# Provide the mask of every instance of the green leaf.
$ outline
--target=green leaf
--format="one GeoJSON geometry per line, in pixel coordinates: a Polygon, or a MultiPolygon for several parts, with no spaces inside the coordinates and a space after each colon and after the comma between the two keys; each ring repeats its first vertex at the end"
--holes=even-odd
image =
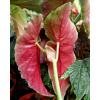
{"type": "Polygon", "coordinates": [[[62,5],[66,3],[71,2],[71,3],[75,0],[42,0],[42,9],[44,20],[49,13],[57,8],[62,5]]]}
{"type": "Polygon", "coordinates": [[[24,8],[28,8],[27,9],[35,11],[39,13],[42,13],[41,2],[41,0],[10,0],[10,3],[15,5],[20,6],[24,8]]]}
{"type": "Polygon", "coordinates": [[[45,76],[45,73],[49,72],[48,71],[48,67],[46,63],[42,63],[44,64],[40,64],[41,71],[41,75],[45,76]]]}
{"type": "Polygon", "coordinates": [[[40,63],[41,73],[43,81],[43,84],[49,88],[49,92],[55,95],[54,90],[53,92],[52,81],[48,73],[48,67],[47,63],[42,63],[41,65],[40,63]]]}
{"type": "Polygon", "coordinates": [[[41,64],[41,73],[43,80],[44,85],[47,85],[51,90],[52,86],[51,79],[49,76],[48,71],[48,67],[46,63],[42,63],[44,64],[41,64]]]}
{"type": "Polygon", "coordinates": [[[10,36],[14,34],[14,27],[13,24],[12,26],[10,22],[10,36]]]}
{"type": "Polygon", "coordinates": [[[42,13],[43,15],[44,20],[48,14],[52,11],[56,9],[58,7],[68,2],[72,2],[75,0],[10,0],[10,3],[15,5],[20,6],[24,8],[26,8],[30,10],[36,11],[38,13],[42,13]]]}
{"type": "Polygon", "coordinates": [[[11,19],[13,20],[14,24],[14,29],[16,33],[16,37],[17,37],[22,34],[23,31],[25,26],[27,23],[26,15],[24,11],[20,8],[17,6],[13,5],[12,4],[10,8],[11,10],[11,19]]]}
{"type": "Polygon", "coordinates": [[[68,71],[67,69],[63,75],[62,75],[60,79],[64,79],[70,77],[70,81],[73,87],[75,88],[74,93],[75,93],[77,98],[75,99],[77,100],[81,100],[84,95],[86,94],[85,98],[83,99],[85,100],[89,100],[90,96],[89,97],[90,93],[90,59],[88,58],[86,59],[83,60],[85,61],[79,60],[75,62],[71,65],[68,67],[68,71]]]}
{"type": "Polygon", "coordinates": [[[79,0],[80,4],[83,5],[84,0],[79,0]]]}
{"type": "Polygon", "coordinates": [[[51,80],[48,74],[45,74],[45,78],[44,76],[43,81],[44,85],[47,85],[50,81],[51,80]]]}
{"type": "MultiPolygon", "coordinates": [[[[88,89],[86,94],[87,94],[84,98],[84,100],[90,100],[90,89],[88,89]]],[[[90,87],[89,86],[89,88],[90,88],[90,87]]]]}
{"type": "Polygon", "coordinates": [[[14,37],[15,38],[11,41],[10,46],[10,57],[11,63],[13,66],[15,62],[15,58],[14,55],[15,53],[14,49],[16,41],[16,38],[14,37]]]}

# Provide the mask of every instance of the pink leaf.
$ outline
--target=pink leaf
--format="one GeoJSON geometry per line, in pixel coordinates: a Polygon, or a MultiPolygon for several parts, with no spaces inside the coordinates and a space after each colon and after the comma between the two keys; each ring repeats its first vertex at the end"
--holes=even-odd
{"type": "MultiPolygon", "coordinates": [[[[48,42],[47,45],[52,47],[55,51],[56,49],[56,44],[55,42],[59,42],[60,43],[59,50],[59,56],[57,64],[58,76],[59,77],[64,74],[65,70],[67,70],[67,67],[72,64],[75,60],[75,57],[73,51],[74,45],[77,39],[77,33],[76,29],[74,25],[70,20],[69,18],[69,14],[71,9],[71,3],[67,3],[63,5],[58,8],[54,11],[51,12],[46,18],[44,22],[44,26],[46,34],[50,39],[54,41],[54,42],[48,42]]],[[[61,92],[63,99],[67,88],[67,87],[69,80],[70,79],[64,79],[66,80],[62,79],[64,80],[59,80],[61,92]]],[[[49,74],[52,80],[53,87],[56,93],[55,83],[54,85],[54,83],[53,68],[52,63],[48,61],[49,69],[49,74]]]]}
{"type": "Polygon", "coordinates": [[[42,15],[40,14],[35,16],[34,15],[33,20],[32,18],[30,22],[28,22],[28,23],[25,29],[25,30],[21,36],[17,38],[16,44],[15,47],[15,59],[18,66],[18,68],[21,72],[21,77],[25,79],[28,83],[30,87],[37,91],[39,93],[45,96],[52,96],[46,89],[44,85],[43,84],[41,77],[40,66],[40,59],[39,61],[40,55],[40,51],[38,47],[35,45],[37,44],[35,44],[38,38],[40,32],[42,19],[42,15]]]}

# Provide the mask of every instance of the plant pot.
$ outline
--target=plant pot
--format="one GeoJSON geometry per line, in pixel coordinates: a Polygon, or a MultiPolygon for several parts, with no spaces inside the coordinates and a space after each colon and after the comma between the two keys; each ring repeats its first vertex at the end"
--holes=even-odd
{"type": "Polygon", "coordinates": [[[10,100],[12,100],[14,90],[16,82],[16,79],[12,79],[12,77],[10,77],[10,100]]]}

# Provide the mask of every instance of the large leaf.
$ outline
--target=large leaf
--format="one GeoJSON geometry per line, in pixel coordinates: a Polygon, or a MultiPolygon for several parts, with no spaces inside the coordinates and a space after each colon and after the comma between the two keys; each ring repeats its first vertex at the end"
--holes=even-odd
{"type": "Polygon", "coordinates": [[[35,11],[39,13],[42,13],[41,2],[43,1],[39,0],[10,0],[10,3],[13,4],[20,6],[24,8],[28,8],[27,9],[35,11]]]}
{"type": "Polygon", "coordinates": [[[30,87],[37,91],[39,93],[46,96],[53,96],[48,92],[43,84],[41,77],[40,64],[39,55],[40,57],[40,51],[38,47],[35,45],[37,44],[35,44],[38,39],[38,38],[40,31],[42,24],[41,26],[42,19],[42,15],[40,14],[35,16],[30,20],[32,21],[28,22],[27,27],[26,25],[25,30],[21,36],[17,38],[16,44],[15,47],[15,59],[18,66],[18,68],[21,72],[21,77],[25,79],[28,83],[30,87]]]}
{"type": "Polygon", "coordinates": [[[45,19],[48,14],[52,11],[54,10],[58,7],[68,2],[73,2],[75,0],[42,0],[42,10],[44,18],[45,19]]]}
{"type": "Polygon", "coordinates": [[[63,79],[70,77],[70,81],[72,85],[75,89],[74,91],[76,95],[77,99],[76,97],[76,100],[81,100],[84,95],[86,94],[86,95],[84,99],[85,100],[90,100],[90,59],[88,58],[86,59],[83,60],[85,61],[79,60],[77,61],[73,63],[73,64],[68,67],[68,70],[65,71],[64,75],[61,76],[61,79],[65,78],[63,79]]]}
{"type": "Polygon", "coordinates": [[[90,0],[79,0],[81,5],[81,10],[83,19],[84,25],[85,28],[87,33],[90,34],[90,0]]]}
{"type": "MultiPolygon", "coordinates": [[[[50,46],[56,51],[56,44],[55,42],[59,42],[60,43],[59,50],[59,56],[57,64],[58,76],[59,78],[64,73],[68,66],[72,64],[75,60],[75,57],[73,51],[74,45],[76,41],[77,37],[77,32],[75,27],[73,23],[70,21],[69,16],[71,7],[71,3],[67,3],[59,7],[54,11],[51,12],[46,18],[44,22],[44,26],[46,35],[53,41],[55,41],[53,42],[48,42],[47,45],[50,46]]],[[[63,80],[61,80],[59,81],[60,85],[61,93],[62,93],[62,97],[64,97],[65,93],[69,80],[67,79],[63,80]]],[[[53,86],[53,87],[56,93],[55,83],[54,85],[54,83],[53,68],[52,63],[48,61],[49,69],[49,73],[52,80],[53,86]]]]}
{"type": "Polygon", "coordinates": [[[39,13],[42,13],[44,18],[45,19],[48,14],[55,9],[60,6],[64,4],[65,3],[69,2],[73,2],[75,0],[10,0],[12,5],[13,4],[29,9],[35,11],[39,13]]]}
{"type": "Polygon", "coordinates": [[[11,14],[12,12],[11,17],[13,19],[14,23],[14,29],[16,33],[16,37],[17,37],[22,34],[23,31],[25,26],[27,23],[26,15],[24,11],[20,8],[18,6],[12,5],[11,6],[11,12],[12,10],[11,14]]]}

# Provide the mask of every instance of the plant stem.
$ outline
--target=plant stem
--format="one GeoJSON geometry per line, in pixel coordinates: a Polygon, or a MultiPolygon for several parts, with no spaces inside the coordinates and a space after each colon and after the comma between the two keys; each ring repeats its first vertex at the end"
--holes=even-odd
{"type": "Polygon", "coordinates": [[[63,100],[62,97],[60,89],[58,77],[57,68],[57,63],[55,59],[51,62],[53,63],[53,67],[54,77],[56,89],[57,95],[57,99],[59,100],[63,100]]]}
{"type": "Polygon", "coordinates": [[[75,24],[79,21],[81,17],[81,13],[79,13],[76,18],[75,17],[74,24],[75,24]]]}
{"type": "Polygon", "coordinates": [[[39,93],[38,95],[38,99],[36,100],[40,100],[41,95],[39,93]]]}
{"type": "Polygon", "coordinates": [[[55,82],[56,89],[57,95],[57,99],[59,100],[63,100],[62,97],[60,89],[59,81],[58,77],[57,68],[57,64],[59,52],[59,42],[57,42],[56,55],[56,59],[55,59],[52,61],[53,65],[54,78],[55,82]]]}
{"type": "Polygon", "coordinates": [[[59,49],[59,42],[57,42],[56,54],[56,63],[58,61],[59,49]]]}
{"type": "Polygon", "coordinates": [[[42,48],[38,42],[36,42],[36,44],[42,52],[46,53],[46,50],[42,48]]]}

